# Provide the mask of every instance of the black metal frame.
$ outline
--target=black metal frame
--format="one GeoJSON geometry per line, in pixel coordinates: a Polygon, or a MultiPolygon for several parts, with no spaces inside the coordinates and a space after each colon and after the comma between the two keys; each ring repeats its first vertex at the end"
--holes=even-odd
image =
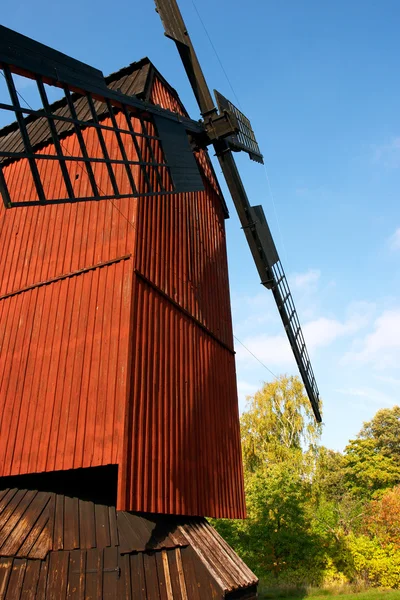
{"type": "Polygon", "coordinates": [[[169,122],[172,133],[182,140],[182,132],[189,132],[193,135],[205,136],[204,127],[195,121],[107,88],[102,73],[95,69],[4,27],[0,26],[0,69],[7,85],[10,100],[0,103],[0,110],[9,111],[16,123],[0,130],[0,192],[7,208],[62,203],[88,200],[113,199],[136,196],[149,196],[190,190],[193,181],[194,189],[198,189],[199,173],[192,173],[192,181],[184,182],[181,187],[174,185],[179,176],[175,165],[169,165],[164,153],[161,162],[156,160],[152,146],[157,141],[163,149],[163,140],[157,135],[149,134],[147,123],[154,123],[153,116],[169,122]],[[27,160],[37,198],[13,198],[3,169],[9,164],[23,159],[27,160]],[[61,198],[47,197],[40,172],[40,164],[44,161],[58,161],[65,186],[66,196],[61,198]],[[15,73],[35,80],[42,106],[39,110],[22,107],[13,77],[15,73]],[[68,166],[77,161],[88,178],[92,192],[91,196],[81,196],[72,182],[68,166]],[[104,163],[112,191],[103,192],[95,175],[95,163],[104,163]],[[39,121],[49,132],[44,143],[33,145],[29,129],[39,121]],[[112,130],[122,159],[110,158],[104,134],[112,130]],[[116,165],[123,165],[130,189],[128,193],[121,193],[115,172],[116,165]],[[63,91],[63,99],[50,105],[44,84],[55,85],[63,91]],[[79,143],[80,155],[72,155],[62,140],[74,132],[79,143]],[[83,130],[96,130],[97,145],[94,152],[87,147],[83,130]],[[89,110],[89,119],[81,119],[76,108],[83,97],[89,110]],[[138,159],[129,161],[122,135],[135,150],[138,159]],[[123,114],[126,125],[118,126],[116,116],[117,112],[123,114]],[[166,180],[164,170],[169,172],[171,184],[163,185],[166,180]],[[132,116],[138,119],[139,127],[132,127],[132,116]],[[52,144],[50,154],[42,150],[48,144],[52,144]],[[14,136],[11,145],[8,137],[14,130],[14,136]],[[68,109],[69,117],[59,107],[68,109]],[[105,124],[106,118],[111,120],[111,126],[105,124]],[[15,151],[15,136],[17,136],[17,151],[15,151]],[[136,167],[136,178],[131,169],[136,167]],[[139,172],[143,183],[139,185],[139,172]]]}

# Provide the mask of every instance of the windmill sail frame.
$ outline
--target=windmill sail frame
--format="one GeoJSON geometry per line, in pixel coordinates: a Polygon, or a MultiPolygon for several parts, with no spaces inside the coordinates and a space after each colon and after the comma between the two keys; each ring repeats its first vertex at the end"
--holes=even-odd
{"type": "Polygon", "coordinates": [[[201,112],[206,130],[212,129],[212,121],[221,118],[221,114],[231,115],[237,120],[237,128],[230,135],[225,132],[225,136],[211,138],[215,151],[254,259],[261,278],[261,283],[272,291],[308,396],[317,422],[322,420],[319,405],[319,394],[300,324],[294,305],[290,290],[264,215],[260,221],[261,211],[251,205],[231,151],[243,150],[249,153],[252,160],[264,162],[249,121],[236,107],[220,94],[216,95],[220,110],[220,115],[213,105],[210,92],[176,0],[155,0],[156,8],[164,27],[165,35],[175,41],[201,112]]]}
{"type": "Polygon", "coordinates": [[[237,121],[238,125],[238,132],[226,139],[230,147],[234,151],[244,151],[248,153],[251,160],[253,160],[262,164],[264,163],[262,155],[249,119],[230,101],[215,89],[214,94],[216,98],[218,107],[220,112],[226,112],[229,114],[233,114],[237,121]]]}
{"type": "Polygon", "coordinates": [[[64,203],[68,202],[146,196],[205,190],[187,134],[205,136],[204,126],[190,119],[107,87],[102,72],[94,68],[0,25],[0,72],[4,77],[9,96],[0,106],[15,121],[0,130],[0,193],[6,208],[64,203]],[[30,197],[14,198],[10,191],[3,171],[6,165],[19,160],[27,161],[33,184],[30,197]],[[36,82],[42,106],[38,109],[22,107],[14,79],[15,73],[36,82]],[[59,164],[64,185],[59,197],[53,198],[46,184],[45,169],[50,160],[59,164]],[[79,176],[87,177],[88,189],[84,195],[75,193],[70,171],[74,165],[80,170],[79,176]],[[59,88],[64,97],[55,103],[49,104],[45,83],[59,88]],[[67,150],[62,141],[72,133],[76,134],[80,146],[72,153],[67,150]],[[111,156],[106,143],[107,136],[113,136],[119,152],[111,156]],[[106,167],[109,180],[99,183],[95,173],[102,165],[106,167]],[[129,160],[126,151],[128,141],[136,150],[136,155],[129,160]],[[156,145],[162,148],[163,159],[157,161],[153,149],[156,145]],[[56,153],[46,152],[44,143],[52,141],[56,153]],[[139,190],[139,176],[146,182],[146,191],[139,190]],[[130,120],[136,118],[140,126],[135,131],[130,120]],[[99,142],[94,146],[87,141],[91,135],[99,142]]]}

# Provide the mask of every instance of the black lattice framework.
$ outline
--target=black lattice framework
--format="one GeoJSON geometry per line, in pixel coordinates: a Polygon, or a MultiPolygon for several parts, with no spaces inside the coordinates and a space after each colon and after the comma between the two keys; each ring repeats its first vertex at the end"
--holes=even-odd
{"type": "Polygon", "coordinates": [[[203,133],[203,128],[196,122],[108,88],[101,72],[93,68],[4,27],[0,25],[0,77],[5,79],[6,98],[0,98],[0,110],[8,117],[2,121],[11,123],[0,130],[0,189],[6,208],[89,200],[114,199],[136,196],[148,196],[203,189],[200,175],[186,133],[203,133]],[[40,109],[27,108],[15,84],[15,74],[34,80],[40,101],[40,109]],[[26,181],[23,187],[10,185],[10,172],[17,161],[26,181]],[[50,105],[47,92],[47,84],[60,88],[63,98],[50,105]],[[52,185],[45,177],[51,160],[52,185]],[[55,180],[61,183],[55,193],[55,180]],[[163,131],[164,140],[158,134],[158,129],[163,131]],[[176,156],[183,158],[177,162],[176,156]]]}
{"type": "Polygon", "coordinates": [[[243,150],[247,152],[252,160],[263,164],[263,157],[261,153],[252,128],[249,119],[231,102],[216,90],[214,90],[215,95],[220,112],[227,111],[233,114],[237,119],[239,130],[236,134],[227,138],[229,144],[233,150],[243,150]]]}
{"type": "Polygon", "coordinates": [[[319,392],[315,377],[298,316],[286,277],[282,266],[279,260],[271,268],[273,275],[274,282],[272,287],[286,332],[290,343],[300,372],[309,398],[315,415],[318,421],[321,421],[320,412],[320,405],[319,392]]]}

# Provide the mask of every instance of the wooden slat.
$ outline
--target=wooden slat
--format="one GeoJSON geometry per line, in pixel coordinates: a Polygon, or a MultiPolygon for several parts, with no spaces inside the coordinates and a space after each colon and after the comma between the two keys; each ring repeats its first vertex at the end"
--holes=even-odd
{"type": "Polygon", "coordinates": [[[36,594],[39,580],[41,564],[41,560],[28,560],[27,563],[24,580],[22,593],[21,596],[21,600],[39,600],[37,593],[36,594]]]}
{"type": "Polygon", "coordinates": [[[85,501],[79,500],[79,511],[80,519],[79,517],[80,537],[80,547],[88,549],[96,547],[96,535],[95,520],[94,503],[89,501],[85,501]]]}
{"type": "Polygon", "coordinates": [[[69,551],[50,552],[50,557],[48,574],[47,593],[46,599],[53,600],[63,600],[66,596],[68,580],[69,558],[69,551]]]}
{"type": "Polygon", "coordinates": [[[167,596],[168,600],[173,600],[173,592],[170,572],[169,565],[168,557],[168,553],[166,550],[162,550],[161,553],[162,557],[164,574],[166,587],[167,596]]]}
{"type": "Polygon", "coordinates": [[[111,546],[115,546],[119,545],[118,529],[117,522],[116,510],[115,507],[111,506],[109,507],[108,508],[109,515],[110,533],[110,542],[111,546]]]}
{"type": "MultiPolygon", "coordinates": [[[[0,490],[0,508],[2,503],[4,497],[10,492],[10,490],[9,488],[5,488],[5,489],[0,490]]],[[[14,494],[15,492],[17,490],[14,490],[14,494]]],[[[0,514],[1,512],[1,507],[0,509],[0,514]]]]}
{"type": "Polygon", "coordinates": [[[40,571],[38,584],[37,591],[37,596],[38,600],[46,599],[47,587],[47,579],[49,563],[49,556],[47,556],[46,560],[42,561],[40,567],[40,571]]]}
{"type": "Polygon", "coordinates": [[[68,577],[67,596],[67,600],[85,600],[85,580],[86,558],[86,551],[74,550],[69,553],[69,568],[68,577]]]}
{"type": "Polygon", "coordinates": [[[199,560],[197,556],[193,552],[192,548],[182,548],[181,553],[182,562],[184,571],[188,597],[192,600],[202,600],[201,591],[201,585],[197,577],[194,565],[194,561],[199,560]]]}
{"type": "Polygon", "coordinates": [[[175,555],[178,573],[182,598],[182,600],[188,600],[185,577],[182,561],[180,548],[176,548],[174,551],[175,555]]]}
{"type": "Polygon", "coordinates": [[[172,590],[174,599],[183,600],[181,592],[181,588],[180,581],[176,559],[175,553],[174,549],[166,551],[168,560],[170,577],[171,581],[172,590]]]}
{"type": "Polygon", "coordinates": [[[34,545],[29,553],[29,558],[36,559],[44,559],[52,545],[52,539],[50,535],[50,527],[48,530],[45,526],[34,545]]]}
{"type": "Polygon", "coordinates": [[[27,509],[30,505],[37,492],[33,491],[20,490],[4,512],[1,521],[3,526],[0,532],[0,552],[1,554],[1,549],[7,539],[21,519],[27,509]],[[13,502],[15,498],[16,502],[13,502]]]}
{"type": "Polygon", "coordinates": [[[154,553],[143,553],[143,557],[144,569],[146,585],[146,600],[159,600],[160,596],[159,591],[156,559],[154,553]]]}
{"type": "Polygon", "coordinates": [[[79,548],[80,539],[79,532],[79,502],[78,498],[65,496],[64,509],[64,549],[73,550],[79,548]]]}
{"type": "Polygon", "coordinates": [[[94,508],[95,508],[95,519],[96,539],[96,543],[98,548],[105,548],[111,546],[110,531],[109,516],[108,511],[108,507],[104,505],[96,504],[94,508]]]}
{"type": "Polygon", "coordinates": [[[56,495],[54,522],[53,545],[53,550],[62,550],[64,547],[64,495],[56,495]]]}
{"type": "Polygon", "coordinates": [[[104,549],[103,554],[103,600],[117,600],[118,596],[117,595],[118,581],[120,577],[118,561],[118,551],[116,547],[109,547],[104,549]]]}
{"type": "Polygon", "coordinates": [[[155,554],[156,565],[160,600],[168,600],[166,581],[163,562],[162,552],[158,551],[155,554]]]}
{"type": "MultiPolygon", "coordinates": [[[[21,546],[27,538],[33,537],[27,545],[28,551],[34,543],[48,521],[49,517],[49,512],[46,507],[50,500],[49,494],[42,492],[34,492],[33,498],[22,515],[23,505],[23,501],[13,515],[18,519],[14,524],[13,528],[0,550],[3,555],[18,555],[21,546]]],[[[28,552],[22,551],[20,557],[26,556],[28,552]]],[[[10,518],[9,522],[13,521],[10,518]]]]}
{"type": "Polygon", "coordinates": [[[21,595],[23,584],[26,568],[26,559],[14,559],[12,569],[8,583],[6,596],[5,596],[7,600],[19,600],[21,595]]]}
{"type": "Polygon", "coordinates": [[[33,528],[29,531],[26,524],[21,520],[18,527],[15,528],[12,537],[11,534],[1,550],[5,553],[7,548],[11,555],[12,551],[20,558],[26,557],[44,559],[48,551],[52,550],[52,538],[50,534],[49,527],[50,512],[49,501],[40,516],[35,523],[31,513],[29,516],[30,520],[29,526],[33,523],[33,528]],[[24,534],[23,530],[24,525],[29,532],[24,541],[24,534]],[[14,541],[14,545],[10,544],[14,541]],[[40,537],[40,542],[38,543],[40,537]]]}
{"type": "Polygon", "coordinates": [[[10,558],[0,558],[0,597],[1,599],[5,598],[6,593],[9,579],[11,574],[13,560],[10,558]]]}
{"type": "Polygon", "coordinates": [[[144,570],[143,561],[143,555],[140,553],[130,555],[131,579],[131,589],[133,598],[146,598],[146,586],[144,570]]]}
{"type": "Polygon", "coordinates": [[[128,521],[125,517],[125,513],[121,512],[117,512],[117,519],[118,535],[121,554],[128,553],[135,549],[136,544],[132,544],[132,540],[129,535],[130,529],[128,521]]]}
{"type": "Polygon", "coordinates": [[[117,585],[118,593],[118,600],[132,600],[133,596],[132,595],[131,576],[131,572],[130,555],[128,554],[120,556],[121,577],[118,581],[118,587],[117,585]]]}
{"type": "Polygon", "coordinates": [[[85,575],[86,579],[85,588],[85,594],[87,598],[91,598],[96,599],[102,597],[98,595],[98,586],[99,552],[95,549],[88,549],[86,552],[86,568],[85,575]]]}

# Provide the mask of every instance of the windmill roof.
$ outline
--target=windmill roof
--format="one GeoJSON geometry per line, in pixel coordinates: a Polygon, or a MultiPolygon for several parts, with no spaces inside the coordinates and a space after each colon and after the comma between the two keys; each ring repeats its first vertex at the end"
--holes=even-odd
{"type": "MultiPolygon", "coordinates": [[[[118,90],[127,95],[135,95],[145,100],[149,90],[150,74],[155,68],[149,59],[145,57],[111,74],[104,79],[109,89],[118,90]]],[[[52,141],[51,134],[47,118],[34,115],[28,115],[25,120],[31,144],[34,150],[52,141]]],[[[0,129],[0,149],[4,152],[23,152],[25,147],[16,121],[0,129]]],[[[78,120],[91,119],[91,114],[85,97],[73,94],[74,104],[78,120]]],[[[53,114],[70,118],[66,97],[51,104],[51,110],[53,114]]],[[[55,121],[57,132],[64,136],[75,129],[73,123],[62,121],[55,121]]],[[[97,115],[108,112],[105,104],[99,101],[94,101],[97,115]]],[[[9,162],[8,158],[3,158],[1,162],[9,162]]]]}

